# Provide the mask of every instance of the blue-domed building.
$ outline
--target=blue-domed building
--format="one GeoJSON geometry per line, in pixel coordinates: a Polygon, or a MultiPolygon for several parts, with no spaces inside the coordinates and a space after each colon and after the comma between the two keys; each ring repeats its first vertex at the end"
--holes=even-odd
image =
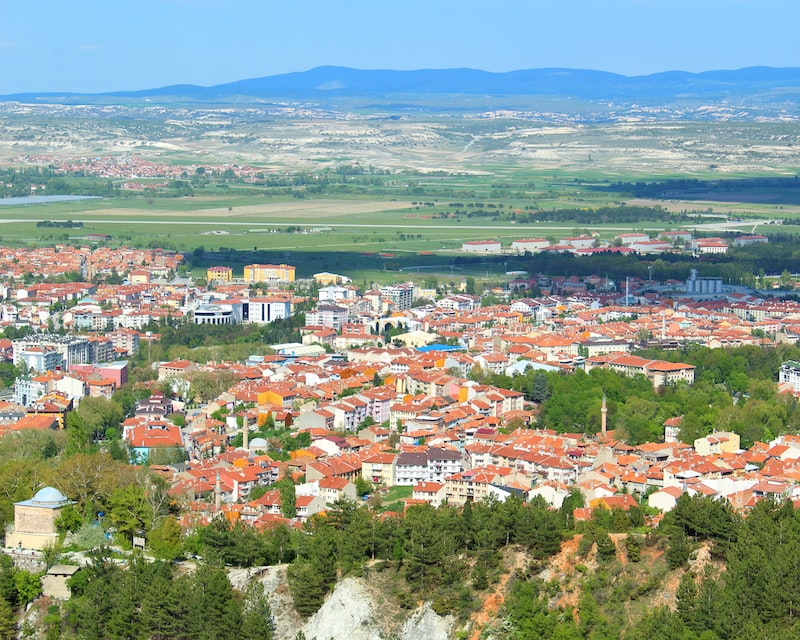
{"type": "Polygon", "coordinates": [[[15,548],[40,550],[55,543],[59,537],[56,528],[56,521],[64,507],[73,503],[57,489],[52,487],[45,487],[38,491],[33,498],[15,504],[15,516],[14,527],[6,533],[6,546],[15,548]]]}

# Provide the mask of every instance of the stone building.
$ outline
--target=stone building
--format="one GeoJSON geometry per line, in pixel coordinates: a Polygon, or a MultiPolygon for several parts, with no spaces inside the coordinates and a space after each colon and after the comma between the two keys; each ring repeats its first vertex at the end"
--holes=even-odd
{"type": "Polygon", "coordinates": [[[44,487],[31,499],[20,502],[14,504],[15,519],[13,528],[6,535],[6,547],[40,550],[56,542],[58,538],[58,533],[56,529],[56,521],[60,514],[62,508],[71,503],[60,491],[52,487],[44,487]]]}
{"type": "Polygon", "coordinates": [[[42,578],[42,591],[43,595],[53,598],[66,600],[70,598],[71,594],[66,582],[81,568],[78,566],[57,564],[50,568],[42,578]]]}

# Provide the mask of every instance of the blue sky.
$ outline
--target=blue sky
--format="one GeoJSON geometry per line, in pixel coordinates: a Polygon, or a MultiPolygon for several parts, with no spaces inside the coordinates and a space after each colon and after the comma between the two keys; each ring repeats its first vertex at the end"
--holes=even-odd
{"type": "Polygon", "coordinates": [[[552,67],[595,69],[635,76],[667,70],[699,71],[753,66],[800,67],[800,52],[795,33],[800,22],[800,0],[461,0],[326,0],[33,0],[0,3],[0,95],[21,92],[71,91],[90,92],[143,89],[182,83],[209,85],[330,65],[372,69],[408,69],[469,67],[491,71],[552,67]]]}

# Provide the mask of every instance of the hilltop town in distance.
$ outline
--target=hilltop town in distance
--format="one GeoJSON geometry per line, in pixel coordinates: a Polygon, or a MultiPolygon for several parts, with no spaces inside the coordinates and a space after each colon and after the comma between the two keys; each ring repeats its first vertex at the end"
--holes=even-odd
{"type": "Polygon", "coordinates": [[[781,569],[800,543],[795,506],[800,494],[800,326],[796,126],[791,114],[766,120],[714,107],[703,121],[655,112],[580,123],[555,112],[379,113],[287,103],[267,108],[236,105],[34,105],[8,101],[0,125],[0,380],[0,508],[13,587],[0,594],[0,620],[65,637],[110,637],[133,624],[139,637],[167,637],[184,627],[219,637],[319,637],[329,628],[372,637],[654,637],[658,628],[676,629],[674,637],[737,638],[763,627],[772,638],[796,632],[791,576],[781,569]],[[102,617],[89,614],[111,583],[118,591],[102,617]],[[764,581],[775,595],[770,608],[763,607],[764,581]]]}

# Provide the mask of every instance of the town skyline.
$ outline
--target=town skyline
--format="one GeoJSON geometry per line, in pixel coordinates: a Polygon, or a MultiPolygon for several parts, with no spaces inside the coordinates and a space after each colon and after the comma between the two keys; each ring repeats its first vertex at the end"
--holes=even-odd
{"type": "MultiPolygon", "coordinates": [[[[229,564],[244,567],[288,563],[285,599],[271,589],[261,618],[280,640],[342,624],[325,610],[325,593],[351,601],[332,572],[319,592],[306,597],[309,575],[295,572],[319,556],[296,557],[289,542],[267,556],[251,543],[249,555],[219,545],[233,531],[252,541],[312,539],[345,511],[367,524],[392,526],[382,547],[357,537],[353,563],[397,562],[390,549],[403,550],[402,580],[414,586],[413,553],[405,544],[428,531],[421,520],[511,510],[513,526],[492,543],[519,558],[553,556],[552,566],[577,556],[607,563],[624,553],[630,567],[653,561],[683,573],[693,543],[666,534],[670,522],[692,508],[723,510],[738,527],[779,501],[798,504],[800,463],[796,394],[800,393],[800,301],[775,298],[692,271],[685,284],[653,273],[612,286],[605,277],[512,272],[505,286],[486,286],[480,296],[473,277],[417,276],[417,282],[359,285],[347,273],[297,271],[293,264],[208,265],[204,277],[174,277],[185,270],[184,255],[173,250],[103,246],[113,237],[86,233],[84,243],[4,249],[0,267],[6,274],[0,311],[0,373],[15,392],[0,405],[0,443],[40,443],[38,469],[58,463],[51,486],[32,485],[6,503],[15,513],[5,552],[31,560],[59,535],[51,511],[88,501],[86,487],[63,471],[79,463],[99,466],[109,487],[87,516],[70,515],[76,541],[91,527],[101,537],[109,525],[120,545],[144,546],[160,559],[239,553],[229,564]],[[132,521],[124,478],[148,468],[157,473],[166,498],[132,521]],[[667,552],[643,544],[644,534],[665,540],[667,552]],[[71,454],[68,444],[102,449],[71,454]],[[552,522],[543,538],[535,519],[552,522]]],[[[641,252],[653,250],[645,233],[620,233],[611,247],[641,252]]],[[[507,587],[471,581],[470,596],[484,613],[488,596],[507,587]]],[[[732,252],[771,244],[767,235],[731,238],[732,252]]],[[[579,236],[558,239],[558,251],[578,252],[595,238],[579,236]]],[[[682,241],[702,243],[683,231],[667,232],[665,250],[683,251],[682,241]]],[[[431,582],[423,598],[438,597],[449,583],[431,582]]],[[[467,613],[452,625],[491,625],[467,613]]],[[[773,283],[789,291],[798,279],[788,275],[773,283]]],[[[553,250],[527,240],[526,253],[553,250]]],[[[462,246],[462,252],[491,247],[485,241],[462,246]]],[[[55,577],[49,575],[40,588],[50,597],[55,577]]],[[[60,573],[91,570],[57,566],[60,573]]],[[[65,616],[58,624],[84,625],[65,616]]]]}

